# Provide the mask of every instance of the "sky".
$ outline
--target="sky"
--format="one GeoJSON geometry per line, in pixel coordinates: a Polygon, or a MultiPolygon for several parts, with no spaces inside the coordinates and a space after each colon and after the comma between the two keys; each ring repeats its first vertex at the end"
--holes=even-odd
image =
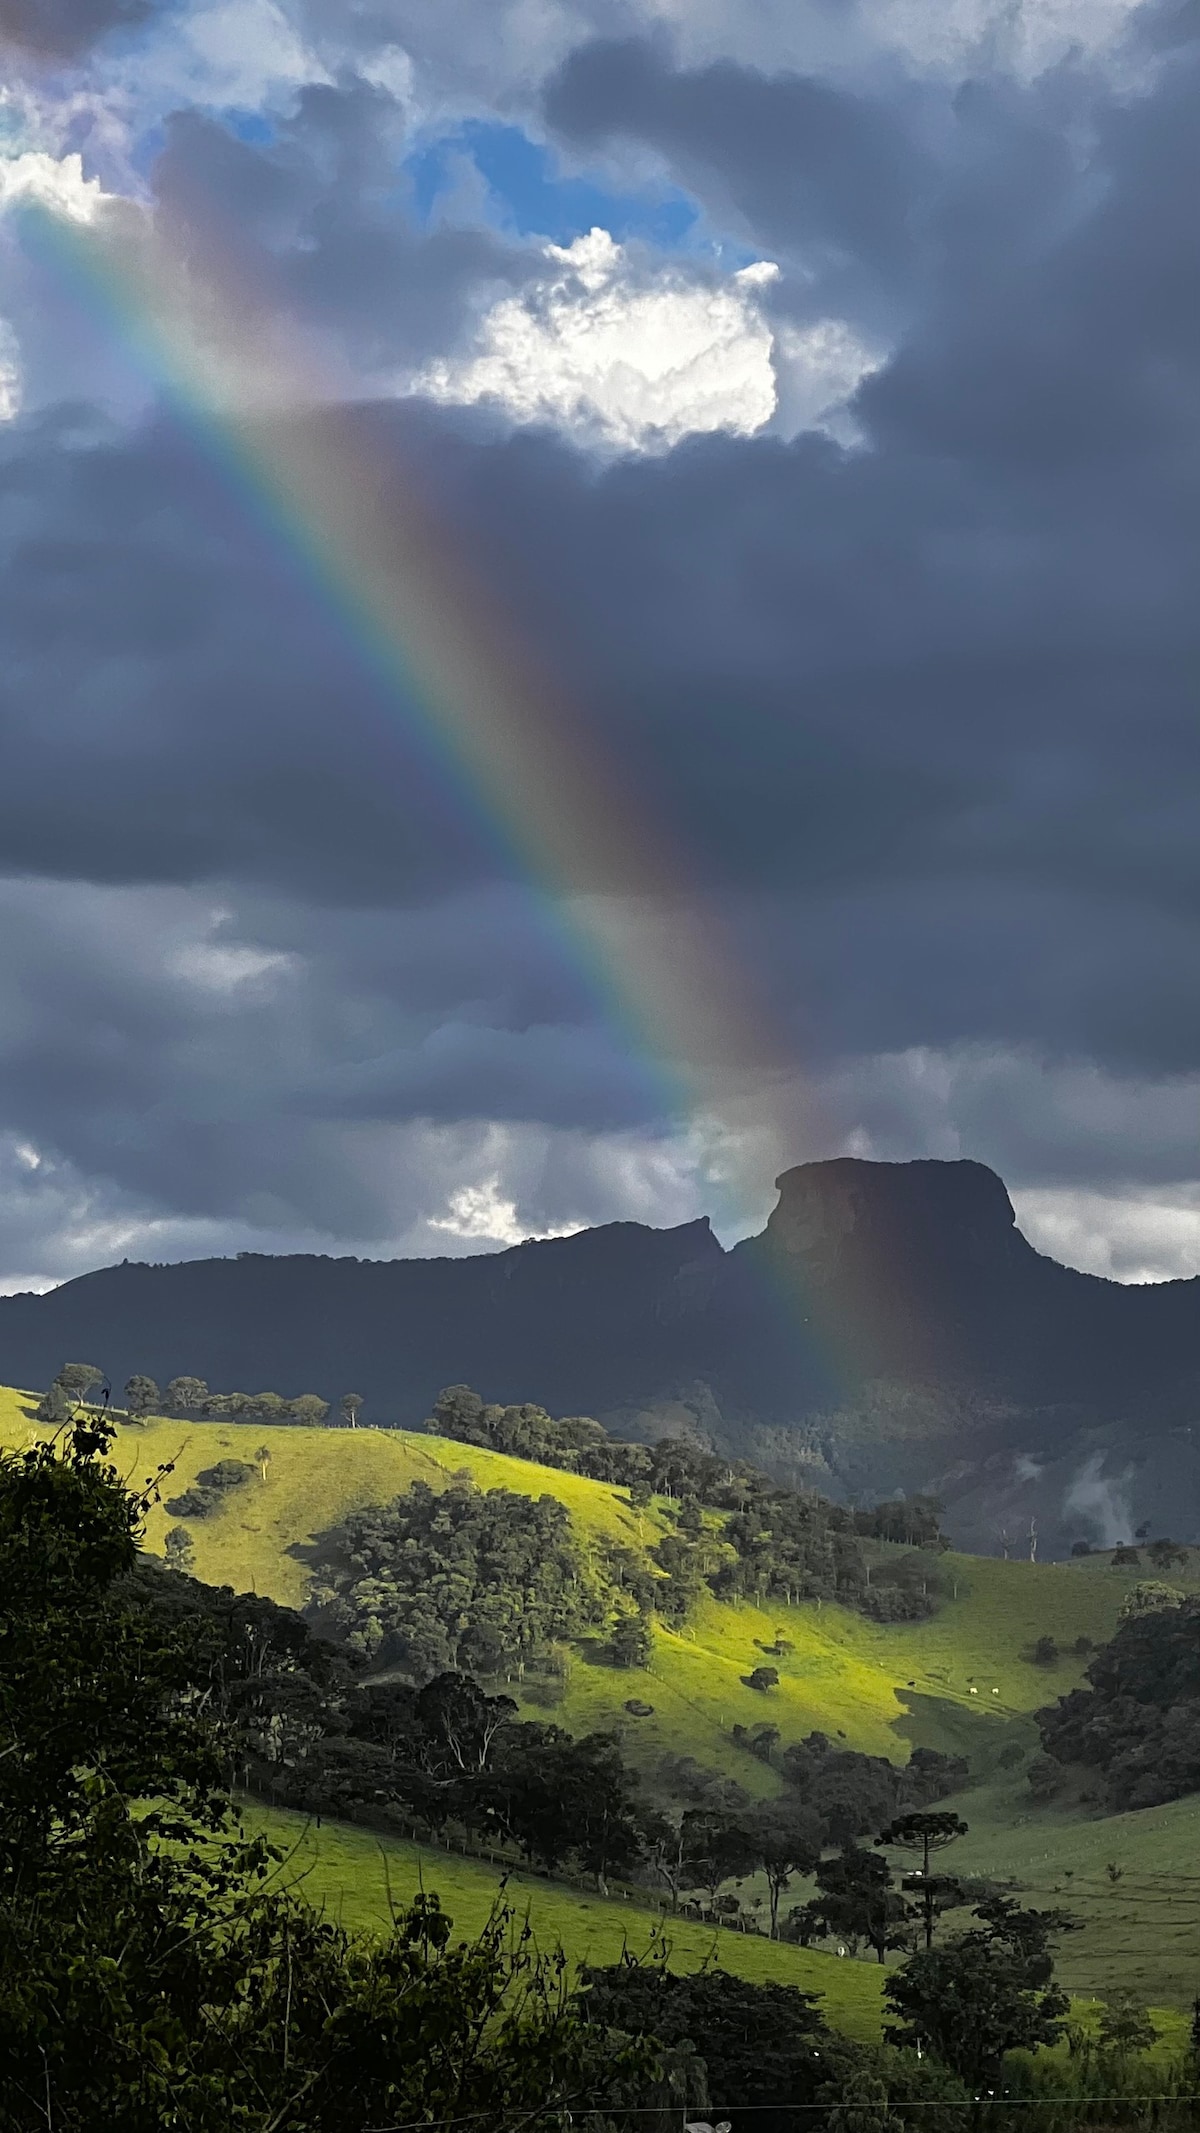
{"type": "Polygon", "coordinates": [[[103,0],[0,0],[0,1290],[38,1289],[109,1261],[257,1251],[459,1255],[622,1218],[667,1225],[711,1213],[726,1240],[762,1225],[779,1169],[823,1155],[977,1157],[1001,1172],[1034,1244],[1071,1264],[1129,1281],[1200,1274],[1200,10],[1182,0],[103,0]],[[412,681],[379,659],[299,537],[246,476],[239,442],[291,422],[343,438],[384,494],[419,499],[456,631],[484,614],[553,713],[551,740],[611,797],[601,839],[545,820],[552,775],[515,828],[412,681]],[[188,388],[121,295],[120,261],[188,293],[188,388]],[[222,369],[213,350],[247,316],[276,353],[222,369]],[[714,1080],[686,1056],[694,1028],[738,1069],[714,1080]],[[674,968],[684,1006],[659,1015],[653,995],[674,968]]]}

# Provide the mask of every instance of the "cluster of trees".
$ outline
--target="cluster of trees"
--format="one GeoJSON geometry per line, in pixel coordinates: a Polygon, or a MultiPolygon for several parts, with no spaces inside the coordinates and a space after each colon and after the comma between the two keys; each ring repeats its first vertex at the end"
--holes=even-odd
{"type": "MultiPolygon", "coordinates": [[[[271,1390],[257,1393],[211,1391],[203,1379],[186,1375],[174,1377],[162,1390],[153,1378],[143,1373],[134,1373],[124,1387],[124,1411],[135,1420],[152,1414],[197,1415],[209,1420],[255,1421],[313,1427],[325,1424],[330,1414],[330,1403],[313,1392],[289,1398],[271,1390]]],[[[65,1363],[43,1397],[37,1411],[39,1419],[61,1425],[70,1419],[80,1404],[90,1401],[101,1387],[105,1388],[104,1405],[108,1405],[112,1394],[104,1371],[92,1364],[65,1363]]],[[[344,1426],[356,1428],[364,1400],[358,1393],[346,1393],[338,1402],[338,1418],[344,1426]]]]}
{"type": "Polygon", "coordinates": [[[523,1676],[527,1667],[551,1664],[553,1645],[604,1623],[611,1603],[607,1581],[599,1565],[587,1559],[573,1537],[567,1510],[553,1497],[534,1499],[501,1488],[482,1493],[466,1477],[440,1492],[419,1481],[388,1506],[361,1510],[314,1544],[313,1617],[374,1661],[402,1666],[420,1680],[444,1669],[523,1676]]]}
{"type": "Polygon", "coordinates": [[[170,1516],[182,1519],[204,1519],[219,1508],[228,1494],[249,1482],[259,1470],[258,1464],[226,1458],[199,1473],[193,1485],[175,1497],[167,1500],[166,1508],[170,1516]]]}
{"type": "MultiPolygon", "coordinates": [[[[659,1891],[674,1907],[689,1896],[710,1916],[757,1925],[732,1885],[760,1871],[767,1877],[767,1929],[799,1934],[796,1917],[780,1928],[779,1901],[795,1876],[818,1870],[830,1845],[853,1851],[856,1837],[944,1795],[965,1773],[957,1760],[916,1749],[906,1769],[837,1749],[817,1734],[779,1759],[789,1788],[773,1803],[753,1801],[740,1786],[686,1762],[660,1768],[655,1793],[676,1800],[669,1812],[647,1796],[611,1734],[575,1738],[555,1723],[519,1719],[514,1701],[450,1670],[422,1686],[366,1678],[363,1655],[326,1642],[295,1616],[265,1600],[218,1592],[147,1565],[142,1573],[148,1604],[193,1621],[195,1673],[229,1740],[232,1767],[243,1786],[281,1804],[455,1838],[487,1852],[504,1847],[551,1874],[566,1867],[605,1882],[614,1875],[659,1891]]],[[[845,1915],[827,1919],[805,1913],[803,1939],[846,1930],[845,1915]]]]}
{"type": "MultiPolygon", "coordinates": [[[[179,1376],[168,1382],[161,1396],[151,1379],[130,1380],[151,1390],[152,1398],[142,1410],[197,1415],[209,1420],[255,1421],[316,1427],[327,1423],[331,1413],[330,1403],[313,1392],[290,1397],[269,1390],[256,1393],[212,1391],[204,1381],[192,1376],[179,1376]]],[[[337,1419],[342,1426],[356,1429],[364,1402],[362,1395],[351,1392],[343,1394],[337,1402],[337,1419]]],[[[127,1403],[130,1387],[126,1387],[127,1403]]]]}
{"type": "Polygon", "coordinates": [[[1126,1615],[1110,1643],[1098,1650],[1087,1668],[1088,1688],[1076,1690],[1036,1715],[1049,1770],[1039,1758],[1031,1775],[1037,1788],[1052,1790],[1054,1765],[1083,1764],[1103,1774],[1107,1804],[1112,1811],[1154,1806],[1200,1788],[1200,1600],[1168,1593],[1164,1598],[1139,1586],[1143,1601],[1126,1615]]]}
{"type": "MultiPolygon", "coordinates": [[[[916,1811],[882,1831],[875,1847],[817,1851],[812,1924],[844,1932],[863,1882],[868,1924],[916,1888],[916,1951],[889,1976],[890,2044],[870,2049],[830,2033],[812,1996],[704,1970],[679,1978],[664,1949],[574,1978],[561,1954],[542,1955],[501,1906],[475,1942],[457,1941],[434,1893],[398,1910],[378,1938],[357,1940],[305,1904],[271,1845],[244,1837],[229,1803],[230,1760],[299,1769],[317,1745],[422,1783],[432,1818],[467,1785],[518,1827],[523,1791],[541,1770],[544,1816],[558,1812],[563,1834],[538,1839],[547,1858],[587,1847],[601,1874],[631,1844],[630,1824],[666,1879],[719,1891],[739,1842],[784,1890],[797,1861],[811,1866],[820,1833],[803,1806],[752,1809],[741,1835],[703,1811],[655,1824],[639,1806],[611,1742],[581,1742],[516,1723],[510,1703],[457,1676],[410,1688],[365,1680],[363,1663],[272,1603],[202,1587],[138,1556],[145,1507],[107,1462],[108,1427],[84,1419],[50,1443],[0,1457],[0,1764],[0,2122],[8,2133],[90,2133],[99,2125],[140,2133],[186,2125],[192,2133],[363,2133],[364,2127],[436,2122],[610,2133],[661,2133],[702,2113],[742,2133],[837,2133],[894,2122],[891,2106],[963,2105],[1000,2077],[1007,2053],[1059,2037],[1067,2002],[1052,1980],[1051,1942],[1063,1919],[983,1895],[965,1932],[937,1939],[944,1904],[930,1893],[931,1860],[958,1833],[952,1817],[916,1811]],[[897,1892],[884,1853],[914,1862],[897,1892]]],[[[1117,2010],[1109,2029],[1126,2051],[1145,2044],[1139,2011],[1117,2010]]]]}
{"type": "Polygon", "coordinates": [[[655,1555],[674,1589],[656,1592],[652,1605],[668,1620],[681,1620],[704,1584],[724,1598],[839,1601],[881,1620],[916,1620],[936,1610],[943,1588],[935,1557],[942,1543],[937,1500],[927,1496],[851,1511],[811,1491],[778,1485],[746,1462],[729,1461],[685,1439],[665,1438],[651,1445],[613,1440],[599,1422],[583,1416],[556,1420],[534,1403],[505,1406],[487,1403],[468,1386],[454,1385],[442,1391],[425,1426],[436,1434],[629,1488],[634,1506],[645,1506],[656,1496],[676,1504],[677,1534],[660,1541],[655,1555]],[[872,1562],[863,1540],[899,1541],[911,1553],[872,1562]]]}

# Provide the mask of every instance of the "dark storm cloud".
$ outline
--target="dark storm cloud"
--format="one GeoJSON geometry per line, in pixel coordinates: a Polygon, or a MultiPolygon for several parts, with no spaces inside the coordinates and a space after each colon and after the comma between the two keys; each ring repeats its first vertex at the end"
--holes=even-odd
{"type": "Polygon", "coordinates": [[[731,209],[755,242],[804,255],[824,279],[900,287],[915,274],[919,242],[918,211],[932,178],[932,165],[905,113],[903,93],[898,110],[884,100],[795,75],[769,76],[724,60],[687,73],[673,67],[666,39],[595,42],[570,56],[545,92],[544,111],[551,128],[576,147],[587,147],[624,139],[646,143],[663,156],[675,176],[700,193],[725,222],[731,209]]]}
{"type": "Polygon", "coordinates": [[[182,111],[169,118],[153,177],[156,201],[184,246],[191,228],[237,252],[240,270],[253,287],[264,279],[279,302],[337,336],[361,371],[416,363],[432,352],[449,353],[476,316],[482,290],[494,296],[521,285],[538,266],[537,254],[479,227],[418,227],[402,165],[407,146],[405,116],[394,96],[353,77],[340,84],[309,84],[266,142],[247,142],[201,112],[182,111]]]}
{"type": "MultiPolygon", "coordinates": [[[[550,114],[576,141],[622,134],[658,151],[680,180],[735,202],[748,242],[894,320],[895,351],[858,394],[856,449],[818,437],[697,440],[663,456],[597,466],[551,437],[389,404],[357,415],[374,461],[404,463],[673,832],[814,1063],[890,1153],[942,1152],[928,1088],[876,1063],[895,1054],[974,1057],[942,1104],[973,1151],[1041,1178],[1187,1175],[1187,1100],[1144,1123],[1157,1080],[1200,1072],[1200,726],[1195,713],[1200,566],[1199,55],[1181,42],[1159,78],[1119,94],[1072,68],[1033,90],[978,84],[941,116],[725,67],[682,73],[653,45],[580,54],[552,90],[550,114]],[[1107,1092],[1091,1109],[1066,1076],[1087,1071],[1107,1092]]],[[[422,724],[376,682],[337,622],[212,466],[164,420],[132,438],[59,416],[11,428],[0,467],[0,865],[52,898],[57,877],[127,887],[103,907],[121,978],[66,923],[37,935],[34,963],[3,972],[3,1088],[13,1124],[140,1197],[205,1218],[378,1235],[388,1197],[374,1164],[347,1153],[376,1123],[502,1117],[563,1133],[647,1126],[657,1098],[626,1068],[583,979],[512,885],[510,864],[435,760],[422,724]],[[156,899],[179,895],[231,904],[244,939],[285,959],[264,993],[181,989],[156,899]]],[[[413,233],[389,194],[399,122],[388,101],[354,87],[307,97],[276,141],[251,145],[194,116],[173,124],[155,182],[181,227],[200,207],[233,223],[299,312],[387,362],[461,336],[487,289],[519,287],[529,259],[483,233],[413,233]]]]}
{"type": "Polygon", "coordinates": [[[137,26],[156,12],[160,0],[0,0],[0,50],[7,42],[41,57],[56,59],[76,57],[113,30],[137,26]]]}

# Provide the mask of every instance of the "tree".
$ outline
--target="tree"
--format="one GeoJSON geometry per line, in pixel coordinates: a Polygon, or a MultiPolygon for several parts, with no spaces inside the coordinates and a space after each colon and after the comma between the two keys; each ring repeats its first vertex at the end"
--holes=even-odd
{"type": "Polygon", "coordinates": [[[215,1491],[220,1495],[245,1486],[252,1477],[255,1469],[252,1463],[232,1458],[222,1458],[211,1467],[198,1472],[196,1479],[201,1488],[215,1491]]]}
{"type": "Polygon", "coordinates": [[[759,1666],[754,1668],[748,1676],[742,1677],[745,1685],[761,1693],[765,1693],[778,1686],[780,1676],[777,1668],[769,1666],[759,1666]]]}
{"type": "Polygon", "coordinates": [[[823,1835],[822,1826],[817,1816],[803,1808],[774,1801],[755,1806],[744,1819],[745,1833],[756,1860],[763,1870],[768,1886],[771,1939],[778,1938],[779,1900],[795,1874],[812,1872],[820,1859],[823,1835]]]}
{"type": "Polygon", "coordinates": [[[1119,1612],[1119,1620],[1124,1621],[1132,1617],[1163,1609],[1183,1606],[1186,1596],[1183,1590],[1158,1581],[1142,1580],[1132,1587],[1123,1600],[1119,1612]]]}
{"type": "Polygon", "coordinates": [[[1119,2061],[1152,2049],[1157,2037],[1157,2030],[1146,2008],[1126,1992],[1106,2004],[1099,2028],[1100,2049],[1119,2061]]]}
{"type": "Polygon", "coordinates": [[[647,1668],[653,1651],[653,1639],[649,1623],[641,1613],[626,1612],[620,1616],[609,1641],[609,1652],[614,1664],[626,1668],[647,1668]]]}
{"type": "Polygon", "coordinates": [[[161,1399],[158,1385],[151,1377],[139,1373],[133,1375],[126,1383],[124,1392],[127,1409],[131,1416],[143,1416],[154,1412],[158,1409],[161,1399]]]}
{"type": "Polygon", "coordinates": [[[173,1378],[165,1389],[164,1402],[170,1409],[188,1412],[199,1410],[208,1398],[209,1390],[205,1382],[197,1377],[184,1375],[173,1378]]]}
{"type": "Polygon", "coordinates": [[[446,1672],[432,1679],[416,1696],[412,1712],[422,1737],[422,1761],[438,1775],[476,1775],[487,1769],[497,1738],[516,1716],[517,1706],[509,1696],[488,1696],[470,1676],[446,1672]]]}
{"type": "Polygon", "coordinates": [[[1151,1542],[1147,1552],[1151,1562],[1156,1569],[1164,1570],[1176,1563],[1186,1568],[1189,1560],[1189,1552],[1187,1546],[1168,1537],[1161,1537],[1151,1542]]]}
{"type": "Polygon", "coordinates": [[[902,2022],[885,2033],[891,2042],[926,2048],[974,2087],[997,2075],[1008,2050],[1054,2044],[1061,2035],[1070,2000],[1054,1982],[1050,1940],[1070,1923],[1063,1913],[1023,1910],[1008,1897],[996,1896],[975,1908],[980,1925],[933,1948],[922,1949],[888,1979],[884,1997],[902,2022]]]}
{"type": "Polygon", "coordinates": [[[217,1490],[193,1486],[166,1500],[166,1512],[173,1518],[198,1520],[207,1518],[221,1506],[222,1493],[217,1490]]]}
{"type": "Polygon", "coordinates": [[[74,1413],[77,1403],[56,1378],[48,1388],[36,1408],[36,1420],[59,1427],[68,1422],[74,1413]]]}
{"type": "Polygon", "coordinates": [[[317,1395],[309,1393],[300,1396],[288,1403],[291,1419],[298,1425],[312,1427],[321,1425],[325,1420],[329,1412],[328,1404],[317,1395]]]}
{"type": "Polygon", "coordinates": [[[684,1855],[684,1885],[705,1889],[713,1905],[721,1885],[727,1880],[741,1878],[752,1870],[756,1862],[755,1849],[742,1823],[714,1809],[694,1808],[686,1811],[682,1819],[684,1855]]]}
{"type": "Polygon", "coordinates": [[[57,1381],[70,1398],[78,1402],[84,1401],[93,1387],[104,1382],[105,1374],[98,1366],[86,1363],[66,1363],[59,1372],[57,1381]]]}
{"type": "Polygon", "coordinates": [[[96,1366],[84,1363],[67,1363],[61,1369],[39,1405],[37,1418],[60,1426],[72,1418],[77,1408],[86,1402],[88,1394],[95,1385],[104,1382],[104,1373],[96,1366]]]}
{"type": "Polygon", "coordinates": [[[685,1834],[681,1820],[653,1808],[643,1810],[641,1821],[641,1837],[644,1856],[651,1869],[662,1881],[670,1897],[672,1913],[677,1911],[680,1888],[684,1885],[688,1866],[685,1834]]]}
{"type": "MultiPolygon", "coordinates": [[[[822,2089],[831,2083],[840,2090],[858,2055],[826,2027],[815,1997],[783,1984],[756,1985],[717,1968],[679,1975],[660,1963],[625,1961],[607,1968],[585,1968],[586,2003],[603,2028],[638,2039],[656,2038],[674,2063],[686,2053],[679,2075],[689,2081],[684,2121],[735,2122],[758,2133],[796,2133],[796,2128],[824,2124],[824,2112],[813,2112],[822,2089]]],[[[664,2128],[680,2124],[679,2102],[659,2122],[664,2128]]],[[[645,2118],[630,2116],[630,2125],[646,2125],[645,2118]]]]}
{"type": "Polygon", "coordinates": [[[470,1654],[477,1665],[481,1636],[487,1631],[492,1664],[520,1676],[530,1662],[544,1662],[554,1641],[582,1633],[607,1616],[611,1599],[597,1570],[580,1555],[565,1507],[554,1497],[532,1498],[506,1489],[476,1490],[468,1477],[439,1492],[418,1481],[391,1505],[354,1512],[342,1527],[317,1538],[314,1600],[332,1629],[369,1657],[401,1663],[414,1679],[464,1667],[470,1654]]]}
{"type": "Polygon", "coordinates": [[[1031,1655],[1032,1663],[1042,1667],[1054,1665],[1059,1657],[1059,1649],[1055,1638],[1048,1634],[1041,1634],[1034,1644],[1031,1655]]]}
{"type": "Polygon", "coordinates": [[[195,1551],[192,1536],[185,1525],[181,1524],[169,1529],[165,1537],[165,1560],[171,1569],[190,1575],[194,1571],[195,1551]]]}
{"type": "Polygon", "coordinates": [[[818,1895],[805,1909],[805,1917],[818,1933],[868,1942],[882,1965],[888,1949],[902,1944],[904,1927],[909,1918],[909,1907],[893,1887],[891,1871],[886,1860],[854,1844],[845,1844],[835,1856],[821,1861],[814,1872],[818,1895]]]}
{"type": "Polygon", "coordinates": [[[1140,1556],[1137,1548],[1129,1545],[1124,1545],[1116,1548],[1113,1552],[1111,1559],[1111,1568],[1134,1568],[1140,1565],[1140,1556]]]}
{"type": "Polygon", "coordinates": [[[352,1429],[356,1428],[358,1415],[364,1403],[363,1395],[351,1392],[342,1395],[339,1402],[340,1411],[344,1424],[352,1429]]]}
{"type": "MultiPolygon", "coordinates": [[[[904,1886],[918,1895],[923,1916],[925,1947],[932,1947],[934,1924],[938,1909],[937,1879],[930,1871],[931,1856],[956,1841],[968,1832],[968,1825],[954,1813],[933,1811],[910,1811],[891,1822],[876,1839],[877,1846],[920,1853],[922,1866],[905,1880],[904,1886]]],[[[952,1891],[944,1887],[941,1893],[943,1898],[952,1891]]]]}
{"type": "Polygon", "coordinates": [[[261,1479],[265,1483],[272,1454],[270,1445],[260,1444],[254,1455],[254,1460],[260,1471],[261,1479]]]}

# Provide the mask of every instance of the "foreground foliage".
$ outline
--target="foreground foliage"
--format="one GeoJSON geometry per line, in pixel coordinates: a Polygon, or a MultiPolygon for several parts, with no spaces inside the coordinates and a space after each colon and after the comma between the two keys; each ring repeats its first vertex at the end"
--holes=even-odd
{"type": "Polygon", "coordinates": [[[502,1910],[473,1945],[455,1946],[435,1895],[419,1899],[379,1942],[357,1942],[278,1886],[272,1848],[240,1837],[220,1784],[224,1751],[195,1694],[198,1624],[142,1606],[130,1585],[141,1506],[105,1462],[102,1429],[75,1426],[63,1442],[0,1460],[0,2121],[15,2133],[52,2126],[56,2133],[266,2132],[355,2133],[365,2125],[483,2112],[497,2128],[549,2110],[551,2125],[582,2099],[617,2097],[652,2078],[651,2048],[598,2033],[569,1989],[563,1959],[540,1955],[502,1910]]]}

